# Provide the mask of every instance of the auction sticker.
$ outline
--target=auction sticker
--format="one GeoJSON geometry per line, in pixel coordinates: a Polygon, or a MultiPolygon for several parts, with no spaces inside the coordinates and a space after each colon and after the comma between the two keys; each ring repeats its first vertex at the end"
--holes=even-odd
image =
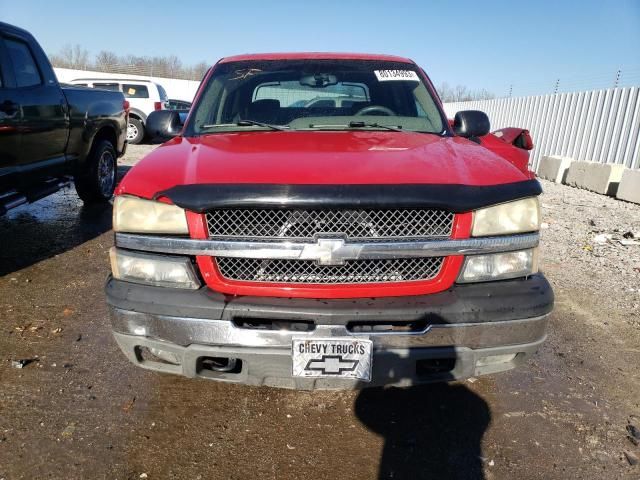
{"type": "Polygon", "coordinates": [[[375,70],[374,72],[379,82],[380,81],[419,81],[419,78],[416,72],[411,70],[375,70]]]}

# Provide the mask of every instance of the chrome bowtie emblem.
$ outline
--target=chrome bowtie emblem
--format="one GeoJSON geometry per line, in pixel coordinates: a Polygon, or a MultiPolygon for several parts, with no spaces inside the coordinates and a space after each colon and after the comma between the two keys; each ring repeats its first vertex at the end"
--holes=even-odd
{"type": "Polygon", "coordinates": [[[321,238],[316,240],[316,244],[305,245],[301,257],[305,259],[314,260],[320,265],[343,265],[345,261],[357,259],[357,257],[345,243],[344,239],[323,239],[321,238]]]}

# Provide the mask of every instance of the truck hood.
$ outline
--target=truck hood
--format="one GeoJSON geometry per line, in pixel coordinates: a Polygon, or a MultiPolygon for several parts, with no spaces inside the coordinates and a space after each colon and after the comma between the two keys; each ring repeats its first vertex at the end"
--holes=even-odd
{"type": "Polygon", "coordinates": [[[530,180],[527,175],[499,156],[479,145],[462,138],[407,132],[353,131],[328,132],[314,131],[252,131],[235,133],[221,133],[190,138],[178,137],[164,144],[149,154],[129,171],[117,189],[117,194],[130,194],[146,198],[152,198],[173,187],[191,185],[231,184],[326,185],[446,185],[479,186],[502,185],[530,180]]]}

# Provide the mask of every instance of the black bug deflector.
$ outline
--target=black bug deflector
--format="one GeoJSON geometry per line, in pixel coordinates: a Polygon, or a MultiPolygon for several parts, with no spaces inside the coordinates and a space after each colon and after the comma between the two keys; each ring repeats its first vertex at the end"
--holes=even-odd
{"type": "Polygon", "coordinates": [[[316,185],[250,184],[200,184],[180,185],[155,193],[154,199],[165,197],[180,207],[200,213],[213,209],[238,207],[277,208],[432,208],[458,213],[541,194],[542,190],[538,180],[533,179],[524,181],[506,184],[484,186],[407,184],[393,185],[376,184],[372,185],[316,185]]]}

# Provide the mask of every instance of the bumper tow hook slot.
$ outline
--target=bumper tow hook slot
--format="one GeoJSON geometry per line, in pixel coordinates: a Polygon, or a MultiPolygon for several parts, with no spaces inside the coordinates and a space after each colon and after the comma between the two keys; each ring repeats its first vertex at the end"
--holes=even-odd
{"type": "Polygon", "coordinates": [[[221,357],[205,357],[201,359],[202,364],[202,368],[218,372],[231,372],[235,370],[237,365],[237,358],[221,357]]]}

